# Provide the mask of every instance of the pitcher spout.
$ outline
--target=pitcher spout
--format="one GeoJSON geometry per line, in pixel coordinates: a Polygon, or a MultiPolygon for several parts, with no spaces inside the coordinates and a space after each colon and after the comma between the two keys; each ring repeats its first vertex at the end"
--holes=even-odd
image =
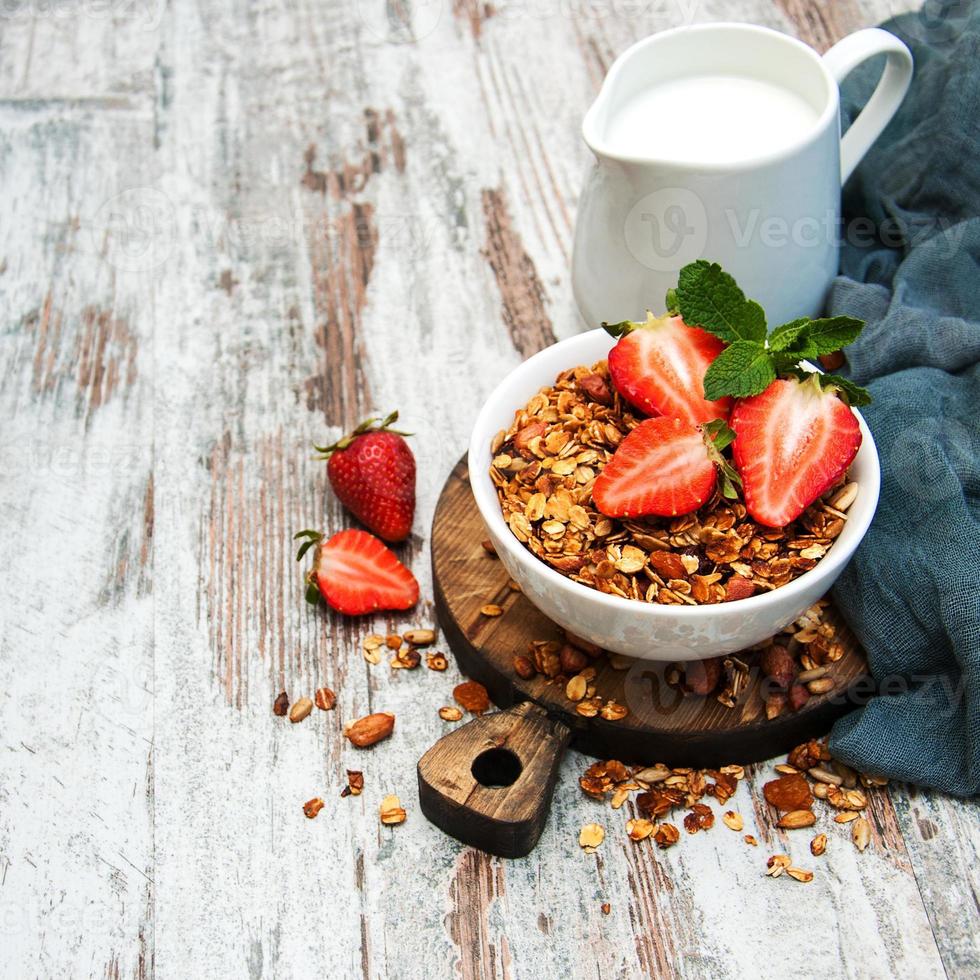
{"type": "Polygon", "coordinates": [[[670,35],[688,30],[682,27],[652,35],[634,44],[617,57],[608,71],[596,99],[586,113],[582,123],[582,137],[600,162],[606,160],[637,164],[654,162],[654,157],[636,153],[635,147],[624,146],[615,136],[616,118],[627,104],[639,94],[669,79],[677,70],[658,56],[657,47],[662,47],[670,35]]]}

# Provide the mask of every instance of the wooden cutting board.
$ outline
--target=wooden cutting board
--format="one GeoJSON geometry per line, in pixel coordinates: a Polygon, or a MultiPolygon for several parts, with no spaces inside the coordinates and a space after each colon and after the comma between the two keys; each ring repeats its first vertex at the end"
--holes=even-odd
{"type": "Polygon", "coordinates": [[[616,670],[605,660],[597,660],[596,695],[629,707],[629,715],[618,721],[582,717],[565,695],[564,685],[540,676],[524,681],[513,670],[514,655],[525,653],[531,640],[560,639],[560,629],[511,586],[504,564],[481,547],[487,533],[471,492],[464,458],[453,470],[443,489],[435,512],[431,542],[436,610],[443,633],[463,673],[485,685],[497,706],[511,710],[485,715],[442,738],[418,763],[422,809],[431,820],[455,837],[500,855],[515,856],[532,850],[543,827],[562,752],[569,743],[595,757],[626,762],[703,768],[756,761],[781,754],[808,738],[825,734],[834,720],[852,708],[861,691],[869,691],[865,657],[850,630],[833,609],[828,612],[846,653],[830,667],[831,691],[811,698],[802,710],[767,720],[758,669],[753,669],[734,709],[724,706],[714,697],[684,696],[664,681],[667,664],[636,660],[627,670],[616,670]],[[501,606],[504,614],[490,619],[479,612],[488,602],[501,606]]]}

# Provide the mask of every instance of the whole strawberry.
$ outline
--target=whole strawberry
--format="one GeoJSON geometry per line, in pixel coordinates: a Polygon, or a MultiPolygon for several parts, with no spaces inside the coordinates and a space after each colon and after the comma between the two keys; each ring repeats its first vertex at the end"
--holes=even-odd
{"type": "Polygon", "coordinates": [[[332,446],[314,447],[328,462],[328,477],[338,498],[359,520],[387,542],[399,542],[409,535],[414,517],[416,465],[412,451],[403,437],[408,434],[391,428],[399,416],[397,410],[382,420],[370,418],[332,446]]]}

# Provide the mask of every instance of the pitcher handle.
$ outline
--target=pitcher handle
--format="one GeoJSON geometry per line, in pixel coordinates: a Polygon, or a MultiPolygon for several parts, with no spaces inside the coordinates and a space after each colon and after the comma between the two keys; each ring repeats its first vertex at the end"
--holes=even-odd
{"type": "Polygon", "coordinates": [[[867,103],[841,140],[841,182],[845,182],[897,111],[909,87],[913,71],[913,59],[908,47],[896,36],[877,28],[868,28],[856,32],[840,40],[823,55],[823,62],[838,84],[858,65],[876,55],[883,54],[887,56],[886,66],[877,86],[867,103]]]}

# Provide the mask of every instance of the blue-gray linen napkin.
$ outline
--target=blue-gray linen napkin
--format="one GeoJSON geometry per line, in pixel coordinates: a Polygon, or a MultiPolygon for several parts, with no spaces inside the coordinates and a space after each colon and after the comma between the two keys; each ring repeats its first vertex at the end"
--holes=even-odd
{"type": "MultiPolygon", "coordinates": [[[[871,529],[834,590],[834,598],[866,650],[880,693],[839,721],[832,730],[831,752],[856,768],[966,796],[980,793],[980,302],[980,3],[964,2],[933,3],[881,25],[908,43],[915,60],[915,77],[904,105],[844,188],[842,267],[829,299],[830,312],[863,317],[868,323],[860,339],[847,352],[846,374],[871,390],[874,402],[863,411],[876,441],[882,464],[882,497],[871,529]]],[[[882,66],[871,64],[853,73],[842,87],[842,113],[845,127],[866,102],[882,66]]]]}

